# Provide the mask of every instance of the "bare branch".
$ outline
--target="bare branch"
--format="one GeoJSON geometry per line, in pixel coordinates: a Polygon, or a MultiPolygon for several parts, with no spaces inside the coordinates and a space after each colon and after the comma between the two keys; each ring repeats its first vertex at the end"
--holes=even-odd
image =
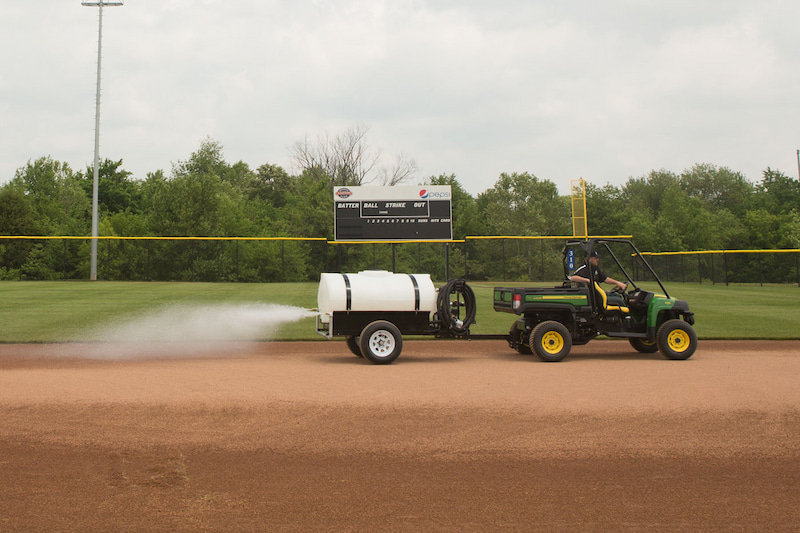
{"type": "Polygon", "coordinates": [[[306,137],[296,142],[290,149],[290,157],[297,170],[309,172],[317,179],[326,179],[334,186],[357,186],[377,180],[382,184],[393,185],[405,180],[418,170],[416,163],[400,153],[392,170],[383,169],[375,170],[382,156],[381,150],[370,147],[366,139],[369,127],[360,123],[351,126],[332,137],[328,134],[319,137],[313,143],[306,137]]]}
{"type": "Polygon", "coordinates": [[[415,160],[401,153],[396,156],[394,164],[391,169],[381,168],[378,179],[381,185],[390,186],[394,186],[407,181],[411,179],[415,173],[419,171],[419,167],[415,160]]]}

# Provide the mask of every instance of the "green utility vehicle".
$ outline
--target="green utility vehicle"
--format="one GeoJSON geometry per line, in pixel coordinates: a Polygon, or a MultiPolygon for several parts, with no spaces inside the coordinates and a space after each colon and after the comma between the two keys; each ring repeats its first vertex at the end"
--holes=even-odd
{"type": "Polygon", "coordinates": [[[693,327],[694,317],[686,301],[671,298],[653,269],[630,240],[618,239],[589,239],[568,241],[563,251],[563,259],[565,280],[561,286],[551,288],[499,287],[494,289],[494,310],[519,315],[519,319],[512,325],[507,339],[510,347],[524,354],[534,354],[544,361],[555,362],[563,360],[569,353],[573,345],[583,345],[601,334],[610,337],[627,338],[634,349],[645,354],[660,351],[668,359],[685,360],[692,356],[697,346],[697,337],[693,327]],[[595,280],[593,267],[587,269],[590,274],[590,284],[570,281],[570,276],[594,253],[603,258],[603,268],[613,272],[615,279],[622,281],[627,280],[628,292],[617,288],[607,294],[599,284],[605,280],[595,280]],[[658,285],[660,292],[646,290],[635,283],[634,278],[638,278],[642,284],[658,285]]]}

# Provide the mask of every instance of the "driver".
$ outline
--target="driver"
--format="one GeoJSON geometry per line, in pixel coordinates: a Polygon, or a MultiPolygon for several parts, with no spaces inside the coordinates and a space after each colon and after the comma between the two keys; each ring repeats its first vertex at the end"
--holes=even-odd
{"type": "MultiPolygon", "coordinates": [[[[603,282],[615,285],[622,291],[626,290],[628,284],[616,280],[605,275],[599,268],[599,255],[595,249],[589,255],[586,262],[581,266],[569,277],[570,281],[581,282],[589,286],[590,282],[590,267],[592,270],[592,278],[598,282],[603,282]]],[[[624,302],[620,302],[621,298],[614,298],[618,295],[610,294],[608,303],[612,305],[624,305],[624,302]]]]}

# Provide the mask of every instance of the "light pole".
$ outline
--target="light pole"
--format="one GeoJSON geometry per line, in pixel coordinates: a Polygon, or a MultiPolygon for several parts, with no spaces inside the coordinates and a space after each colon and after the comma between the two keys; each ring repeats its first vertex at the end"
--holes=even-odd
{"type": "Polygon", "coordinates": [[[82,6],[99,7],[99,19],[97,65],[96,104],[93,178],[92,217],[92,236],[91,245],[90,278],[93,281],[97,279],[97,238],[99,234],[98,193],[99,185],[99,139],[100,117],[101,75],[102,39],[102,30],[103,10],[104,6],[123,6],[123,0],[95,0],[93,1],[81,1],[82,6]]]}

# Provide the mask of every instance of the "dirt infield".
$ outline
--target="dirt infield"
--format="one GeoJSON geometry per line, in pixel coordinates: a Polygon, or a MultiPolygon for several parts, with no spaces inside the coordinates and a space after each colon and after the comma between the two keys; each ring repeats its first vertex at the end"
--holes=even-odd
{"type": "Polygon", "coordinates": [[[377,367],[349,354],[343,342],[324,341],[192,347],[77,345],[0,345],[0,531],[312,531],[740,530],[800,531],[800,342],[703,342],[688,362],[634,353],[626,342],[597,341],[575,349],[563,363],[548,364],[514,353],[501,341],[408,341],[396,364],[377,367]]]}

